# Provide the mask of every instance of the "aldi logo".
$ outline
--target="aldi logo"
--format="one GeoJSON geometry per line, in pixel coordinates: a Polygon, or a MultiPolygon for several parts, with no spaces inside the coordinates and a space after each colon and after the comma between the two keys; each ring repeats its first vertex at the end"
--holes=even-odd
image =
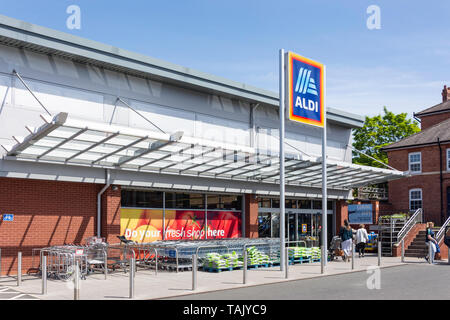
{"type": "Polygon", "coordinates": [[[287,100],[287,115],[289,120],[321,127],[324,127],[324,94],[325,84],[324,65],[291,52],[287,52],[287,57],[287,100]]]}

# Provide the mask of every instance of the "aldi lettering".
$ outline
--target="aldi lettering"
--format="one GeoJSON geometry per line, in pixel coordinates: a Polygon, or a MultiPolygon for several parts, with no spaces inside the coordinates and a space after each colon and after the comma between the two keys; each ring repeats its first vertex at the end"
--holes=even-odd
{"type": "Polygon", "coordinates": [[[321,64],[291,52],[287,52],[287,58],[287,107],[288,109],[286,113],[289,120],[321,127],[324,127],[324,95],[325,85],[324,81],[325,77],[324,73],[325,67],[321,64]]]}

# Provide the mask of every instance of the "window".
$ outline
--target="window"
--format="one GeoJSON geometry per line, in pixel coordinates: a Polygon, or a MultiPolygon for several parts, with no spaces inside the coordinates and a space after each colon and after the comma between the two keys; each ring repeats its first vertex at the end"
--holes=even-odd
{"type": "Polygon", "coordinates": [[[421,153],[419,152],[415,152],[417,153],[409,153],[409,171],[412,173],[420,173],[421,171],[421,153]]]}
{"type": "Polygon", "coordinates": [[[163,192],[147,191],[126,190],[122,189],[121,196],[121,206],[124,207],[149,208],[163,208],[163,192]]]}
{"type": "Polygon", "coordinates": [[[199,194],[191,193],[193,194],[186,193],[182,193],[166,192],[165,201],[166,199],[165,207],[169,209],[205,209],[204,194],[199,194]]]}
{"type": "Polygon", "coordinates": [[[313,209],[322,209],[322,200],[314,200],[313,203],[313,209]]]}
{"type": "Polygon", "coordinates": [[[235,210],[240,211],[242,208],[242,198],[241,196],[229,195],[208,195],[207,198],[207,208],[211,210],[223,209],[230,210],[235,210]]]}
{"type": "Polygon", "coordinates": [[[299,200],[298,203],[298,207],[301,209],[311,209],[311,200],[299,200]]]}
{"type": "Polygon", "coordinates": [[[450,171],[450,149],[447,149],[447,171],[450,171]]]}
{"type": "Polygon", "coordinates": [[[271,214],[269,213],[259,213],[258,216],[258,237],[261,238],[270,238],[271,236],[271,214]]]}
{"type": "Polygon", "coordinates": [[[293,209],[297,208],[297,201],[292,199],[286,199],[285,204],[285,208],[293,208],[293,209]]]}
{"type": "Polygon", "coordinates": [[[269,198],[259,198],[259,208],[271,208],[271,199],[269,198]]]}
{"type": "Polygon", "coordinates": [[[422,208],[422,189],[411,189],[409,192],[409,203],[410,209],[411,211],[415,211],[420,208],[422,208]]]}

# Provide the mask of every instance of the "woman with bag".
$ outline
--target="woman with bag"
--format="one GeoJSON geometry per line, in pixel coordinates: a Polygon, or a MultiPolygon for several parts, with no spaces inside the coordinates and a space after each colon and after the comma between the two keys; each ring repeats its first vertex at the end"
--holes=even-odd
{"type": "Polygon", "coordinates": [[[350,226],[347,220],[344,220],[344,226],[341,227],[340,232],[340,236],[342,240],[342,241],[341,245],[344,252],[344,259],[345,263],[350,261],[350,257],[352,253],[353,229],[350,226]]]}
{"type": "Polygon", "coordinates": [[[434,223],[432,222],[428,222],[427,224],[426,235],[427,253],[427,254],[425,258],[427,261],[430,259],[432,264],[435,264],[434,260],[436,252],[440,253],[440,249],[438,244],[434,237],[434,233],[432,229],[434,227],[434,223]],[[431,257],[429,257],[429,251],[428,246],[430,241],[431,243],[431,257]]]}
{"type": "Polygon", "coordinates": [[[360,224],[359,228],[356,233],[356,248],[359,254],[360,259],[362,255],[362,257],[364,257],[365,251],[365,246],[367,241],[369,240],[367,232],[365,228],[364,224],[360,224]]]}

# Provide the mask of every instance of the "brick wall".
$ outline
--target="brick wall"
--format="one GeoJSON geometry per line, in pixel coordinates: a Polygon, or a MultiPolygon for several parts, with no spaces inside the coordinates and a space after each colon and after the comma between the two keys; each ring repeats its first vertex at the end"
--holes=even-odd
{"type": "MultiPolygon", "coordinates": [[[[438,146],[429,146],[427,147],[390,151],[388,153],[389,164],[400,171],[408,171],[408,153],[421,151],[422,155],[422,174],[415,174],[410,177],[394,180],[389,182],[389,202],[392,206],[394,210],[403,210],[409,207],[409,190],[421,187],[422,191],[424,216],[425,221],[433,221],[437,226],[444,222],[441,219],[440,184],[439,165],[439,150],[438,146]]],[[[450,145],[442,145],[443,175],[443,206],[444,216],[447,217],[447,187],[450,187],[450,173],[446,171],[446,150],[450,145]]]]}
{"type": "MultiPolygon", "coordinates": [[[[96,197],[101,188],[101,185],[82,183],[58,182],[26,179],[0,178],[0,214],[9,213],[14,214],[14,222],[0,221],[0,245],[2,257],[2,274],[17,274],[17,253],[22,250],[23,260],[22,264],[24,273],[31,267],[31,259],[32,249],[36,248],[69,243],[81,243],[85,238],[95,235],[96,205],[96,197]]],[[[35,258],[35,264],[39,261],[35,258]]]]}
{"type": "Polygon", "coordinates": [[[101,232],[102,237],[105,237],[107,242],[111,244],[120,243],[120,240],[116,237],[120,235],[120,219],[121,197],[121,190],[120,186],[110,186],[103,194],[101,199],[102,203],[102,225],[101,232]]]}
{"type": "Polygon", "coordinates": [[[246,194],[245,197],[245,237],[252,238],[258,238],[258,201],[254,194],[246,194]]]}
{"type": "MultiPolygon", "coordinates": [[[[417,224],[413,227],[412,228],[404,238],[405,244],[404,246],[405,250],[409,247],[416,237],[420,231],[422,231],[426,230],[426,224],[424,223],[422,224],[417,224]]],[[[392,252],[392,256],[395,257],[400,257],[401,255],[401,245],[400,243],[398,247],[394,246],[392,252]]]]}
{"type": "Polygon", "coordinates": [[[344,220],[348,219],[348,205],[346,201],[344,200],[337,200],[336,203],[336,232],[338,235],[340,228],[340,227],[344,225],[344,220]]]}
{"type": "Polygon", "coordinates": [[[423,116],[420,118],[421,122],[421,130],[424,130],[434,125],[450,118],[450,112],[446,112],[446,113],[430,115],[428,116],[423,116]]]}

